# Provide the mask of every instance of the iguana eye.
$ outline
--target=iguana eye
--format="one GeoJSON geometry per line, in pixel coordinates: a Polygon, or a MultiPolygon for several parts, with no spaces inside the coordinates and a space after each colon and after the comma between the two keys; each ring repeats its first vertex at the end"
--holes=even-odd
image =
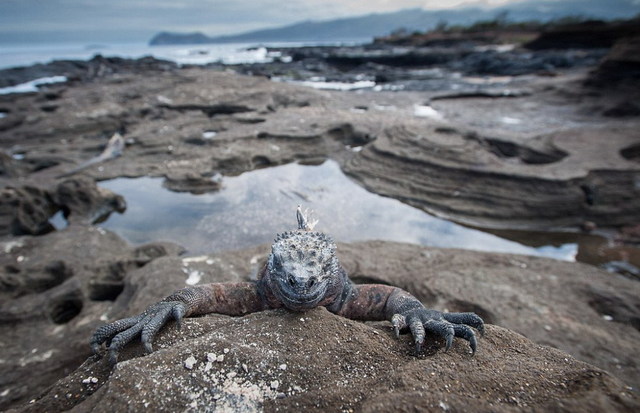
{"type": "Polygon", "coordinates": [[[272,258],[271,263],[272,263],[272,267],[274,270],[278,270],[282,269],[282,260],[278,257],[274,255],[272,258]]]}

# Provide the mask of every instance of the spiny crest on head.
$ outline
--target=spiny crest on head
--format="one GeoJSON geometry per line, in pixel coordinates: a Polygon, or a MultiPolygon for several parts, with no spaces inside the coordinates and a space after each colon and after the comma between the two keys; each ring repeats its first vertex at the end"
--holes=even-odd
{"type": "Polygon", "coordinates": [[[299,259],[310,256],[316,257],[320,259],[324,259],[332,256],[335,252],[336,247],[332,238],[324,233],[318,232],[312,230],[318,221],[316,220],[310,223],[307,218],[306,211],[303,213],[299,205],[297,211],[298,229],[294,231],[288,231],[277,235],[272,246],[272,252],[278,252],[279,255],[283,255],[292,258],[295,256],[299,259]]]}
{"type": "Polygon", "coordinates": [[[307,217],[308,215],[308,208],[303,213],[301,205],[298,205],[297,208],[296,213],[298,224],[298,230],[312,231],[317,224],[319,220],[311,221],[310,223],[307,217]]]}

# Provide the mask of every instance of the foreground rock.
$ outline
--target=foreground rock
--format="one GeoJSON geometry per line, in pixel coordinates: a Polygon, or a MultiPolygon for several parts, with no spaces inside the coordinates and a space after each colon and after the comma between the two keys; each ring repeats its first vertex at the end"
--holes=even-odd
{"type": "Polygon", "coordinates": [[[180,250],[177,246],[165,243],[151,244],[133,248],[114,234],[96,228],[72,224],[69,228],[37,237],[26,236],[13,238],[0,243],[0,344],[0,411],[16,402],[31,398],[61,377],[70,372],[88,356],[87,339],[111,304],[122,293],[127,274],[161,256],[177,254],[180,250]]]}
{"type": "Polygon", "coordinates": [[[472,358],[463,344],[457,343],[448,353],[438,352],[436,345],[429,346],[426,355],[417,357],[408,354],[409,340],[396,340],[388,326],[360,323],[338,317],[322,308],[302,314],[279,311],[262,312],[241,318],[209,317],[187,320],[181,332],[172,327],[163,333],[154,354],[121,362],[112,373],[106,360],[90,359],[73,373],[57,383],[43,397],[18,411],[62,411],[74,407],[76,411],[119,412],[135,410],[172,411],[363,411],[367,412],[407,410],[496,411],[511,411],[515,408],[548,411],[633,411],[640,408],[640,402],[618,381],[603,371],[578,361],[559,351],[535,344],[517,334],[496,326],[489,326],[480,352],[472,358]]]}
{"type": "MultiPolygon", "coordinates": [[[[392,284],[410,291],[430,308],[453,311],[475,311],[489,323],[515,330],[539,344],[555,347],[565,353],[536,346],[514,333],[493,327],[481,342],[478,357],[470,358],[466,344],[459,342],[451,353],[435,352],[441,344],[431,339],[426,358],[413,359],[408,338],[397,342],[388,323],[363,324],[336,317],[320,310],[305,315],[271,311],[238,319],[216,316],[190,320],[180,333],[170,326],[153,356],[122,364],[110,384],[90,399],[101,400],[108,388],[113,393],[130,374],[136,380],[144,375],[163,388],[174,385],[157,376],[168,377],[161,372],[182,366],[191,350],[198,370],[206,366],[206,352],[224,356],[224,348],[230,348],[227,364],[215,362],[208,374],[223,374],[213,368],[222,364],[225,377],[238,362],[237,376],[255,383],[283,383],[266,394],[277,398],[280,391],[290,395],[295,384],[315,394],[310,400],[329,399],[352,407],[376,393],[396,388],[409,392],[415,380],[425,383],[441,372],[458,395],[444,403],[463,403],[465,391],[486,406],[515,402],[543,406],[543,400],[562,399],[564,394],[592,398],[580,389],[589,388],[607,405],[611,395],[627,390],[598,369],[574,361],[569,355],[605,369],[636,389],[640,384],[640,370],[637,364],[636,344],[640,339],[638,328],[640,286],[634,281],[589,266],[531,257],[436,249],[386,242],[340,244],[339,257],[356,282],[392,284]],[[550,372],[544,379],[533,377],[533,370],[550,372]],[[133,374],[126,366],[152,369],[133,374]],[[169,350],[169,343],[185,340],[179,347],[169,350]],[[523,382],[537,389],[534,396],[523,382]],[[371,394],[351,383],[370,388],[371,394]],[[562,391],[552,383],[568,385],[562,391]],[[287,379],[292,370],[300,376],[287,379]],[[525,388],[510,387],[516,381],[525,388]],[[383,378],[393,370],[392,380],[383,378]],[[395,369],[400,362],[407,370],[395,369]],[[279,370],[281,364],[287,364],[287,370],[279,370]]],[[[108,231],[75,225],[65,230],[38,237],[22,237],[6,245],[0,272],[3,287],[0,326],[4,363],[0,364],[0,409],[29,401],[91,356],[88,341],[92,330],[104,322],[135,314],[188,283],[248,281],[254,279],[268,252],[268,246],[201,257],[179,257],[175,245],[159,244],[131,248],[108,231]]],[[[109,374],[107,364],[90,362],[57,386],[34,409],[53,410],[74,404],[96,390],[96,383],[82,381],[96,376],[102,386],[109,374]]],[[[432,385],[426,386],[422,398],[394,401],[406,406],[421,406],[432,385]]],[[[209,387],[211,383],[184,376],[183,385],[209,387]]],[[[131,345],[121,360],[141,354],[141,345],[131,345]]],[[[171,400],[186,400],[178,386],[165,391],[178,392],[171,400]]],[[[145,396],[131,403],[157,403],[145,396]]],[[[112,402],[100,401],[96,408],[112,402]]],[[[150,392],[161,391],[152,385],[150,392]]],[[[214,397],[209,393],[197,397],[214,397]]]]}

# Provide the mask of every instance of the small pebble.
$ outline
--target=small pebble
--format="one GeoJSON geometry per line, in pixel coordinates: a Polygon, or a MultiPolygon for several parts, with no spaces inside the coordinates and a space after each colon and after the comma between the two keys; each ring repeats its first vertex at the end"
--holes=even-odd
{"type": "Polygon", "coordinates": [[[184,362],[185,369],[186,368],[190,370],[193,369],[194,366],[197,362],[194,356],[189,356],[184,362]]]}

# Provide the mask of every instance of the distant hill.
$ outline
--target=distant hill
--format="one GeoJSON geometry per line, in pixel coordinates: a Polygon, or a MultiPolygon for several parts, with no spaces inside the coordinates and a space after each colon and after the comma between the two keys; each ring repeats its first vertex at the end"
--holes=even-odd
{"type": "Polygon", "coordinates": [[[178,33],[162,32],[151,38],[150,45],[189,44],[251,42],[275,42],[280,41],[319,42],[362,41],[400,29],[410,31],[423,31],[431,29],[441,22],[458,25],[466,25],[481,20],[493,19],[501,13],[507,12],[507,18],[512,21],[535,20],[545,21],[566,16],[579,16],[604,19],[629,18],[640,13],[640,3],[633,0],[610,0],[606,1],[580,0],[547,1],[541,0],[527,0],[507,6],[491,8],[462,8],[432,11],[421,9],[408,9],[390,13],[379,13],[362,16],[325,21],[306,21],[278,28],[266,29],[226,36],[210,37],[202,33],[178,33]]]}

